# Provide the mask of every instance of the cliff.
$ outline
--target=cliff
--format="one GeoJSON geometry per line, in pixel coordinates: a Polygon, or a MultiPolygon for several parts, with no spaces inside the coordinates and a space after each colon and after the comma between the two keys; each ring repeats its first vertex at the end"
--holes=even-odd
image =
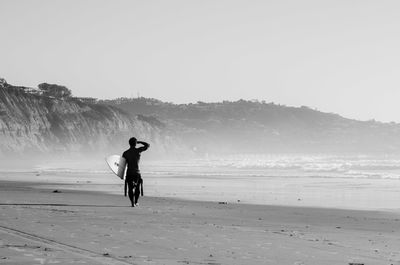
{"type": "Polygon", "coordinates": [[[127,141],[132,136],[148,141],[152,144],[152,154],[166,154],[175,151],[167,148],[173,140],[176,147],[173,134],[159,124],[155,124],[145,119],[130,115],[115,107],[99,104],[92,104],[77,98],[58,99],[54,97],[41,95],[36,89],[12,86],[3,81],[0,85],[0,155],[37,155],[42,154],[46,155],[65,154],[92,154],[105,153],[103,154],[120,153],[128,146],[127,141]]]}

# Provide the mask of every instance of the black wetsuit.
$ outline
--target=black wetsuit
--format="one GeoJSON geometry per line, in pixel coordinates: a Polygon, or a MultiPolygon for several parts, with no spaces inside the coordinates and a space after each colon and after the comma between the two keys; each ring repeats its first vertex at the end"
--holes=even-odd
{"type": "Polygon", "coordinates": [[[143,182],[139,169],[140,153],[147,150],[148,146],[147,144],[143,146],[138,148],[132,147],[124,152],[122,156],[126,159],[127,163],[126,182],[129,192],[128,192],[132,205],[137,204],[140,193],[140,189],[142,188],[143,182]],[[133,190],[135,187],[135,194],[133,194],[133,190]],[[133,201],[133,196],[135,197],[133,201]]]}

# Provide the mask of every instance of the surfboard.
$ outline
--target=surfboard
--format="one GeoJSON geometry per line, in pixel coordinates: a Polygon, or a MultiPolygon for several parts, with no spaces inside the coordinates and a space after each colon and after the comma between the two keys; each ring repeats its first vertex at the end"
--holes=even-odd
{"type": "Polygon", "coordinates": [[[106,158],[106,161],[108,165],[114,174],[118,176],[120,179],[124,179],[125,177],[126,162],[125,158],[122,157],[118,155],[111,155],[106,158]]]}

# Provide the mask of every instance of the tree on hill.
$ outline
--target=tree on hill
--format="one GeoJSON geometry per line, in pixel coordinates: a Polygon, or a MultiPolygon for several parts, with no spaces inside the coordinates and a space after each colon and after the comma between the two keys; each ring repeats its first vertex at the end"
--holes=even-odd
{"type": "Polygon", "coordinates": [[[8,84],[4,78],[0,78],[0,86],[2,87],[6,87],[8,84]]]}
{"type": "Polygon", "coordinates": [[[68,98],[72,96],[72,94],[71,90],[64,86],[62,86],[55,84],[42,83],[38,85],[38,87],[41,91],[44,96],[48,96],[63,99],[68,98]]]}

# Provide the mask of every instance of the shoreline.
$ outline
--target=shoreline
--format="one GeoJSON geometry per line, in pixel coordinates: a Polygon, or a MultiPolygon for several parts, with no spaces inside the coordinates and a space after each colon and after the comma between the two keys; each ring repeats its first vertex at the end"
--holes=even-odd
{"type": "Polygon", "coordinates": [[[138,208],[129,208],[129,200],[122,195],[115,195],[96,192],[76,191],[60,188],[56,194],[51,189],[33,188],[34,182],[25,182],[0,181],[0,243],[1,261],[7,264],[36,264],[56,262],[85,262],[89,264],[269,264],[323,264],[330,265],[355,263],[370,264],[400,264],[399,239],[400,214],[391,212],[248,204],[220,204],[216,202],[195,201],[155,197],[142,197],[138,208]]]}

